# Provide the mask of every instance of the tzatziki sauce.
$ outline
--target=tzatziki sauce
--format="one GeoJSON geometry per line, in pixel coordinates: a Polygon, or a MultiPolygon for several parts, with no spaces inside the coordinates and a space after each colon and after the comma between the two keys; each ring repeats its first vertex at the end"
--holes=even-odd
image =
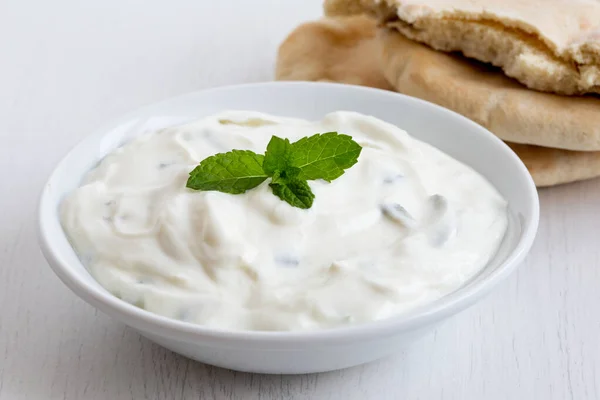
{"type": "Polygon", "coordinates": [[[144,134],[107,155],[63,201],[60,208],[62,225],[76,252],[93,277],[110,293],[129,303],[156,314],[219,329],[296,331],[332,328],[388,318],[433,301],[453,291],[477,274],[496,253],[507,228],[507,203],[490,183],[474,170],[393,125],[370,116],[344,111],[333,112],[316,122],[245,111],[228,111],[190,123],[144,134]],[[334,131],[349,135],[363,148],[356,164],[331,183],[317,180],[308,182],[316,197],[310,209],[295,208],[273,195],[267,181],[245,193],[236,195],[212,191],[196,191],[185,187],[190,171],[207,157],[234,149],[251,150],[263,154],[272,134],[294,141],[314,134],[334,131]]]}

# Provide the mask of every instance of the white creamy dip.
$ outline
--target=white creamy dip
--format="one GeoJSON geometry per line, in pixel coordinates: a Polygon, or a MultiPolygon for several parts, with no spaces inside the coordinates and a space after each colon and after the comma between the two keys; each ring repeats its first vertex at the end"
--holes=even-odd
{"type": "Polygon", "coordinates": [[[277,117],[254,112],[225,113],[142,136],[108,155],[61,204],[62,224],[78,254],[96,280],[111,293],[132,304],[161,315],[213,327],[236,330],[298,330],[321,329],[387,318],[450,293],[479,271],[496,252],[507,228],[507,203],[481,175],[429,145],[415,139],[397,127],[374,118],[351,112],[333,112],[317,122],[277,117]],[[309,181],[315,197],[312,209],[296,209],[272,194],[267,181],[242,195],[187,189],[188,173],[205,157],[235,149],[248,149],[263,154],[272,135],[296,140],[306,136],[332,131],[348,134],[363,147],[358,163],[333,182],[309,181]]]}

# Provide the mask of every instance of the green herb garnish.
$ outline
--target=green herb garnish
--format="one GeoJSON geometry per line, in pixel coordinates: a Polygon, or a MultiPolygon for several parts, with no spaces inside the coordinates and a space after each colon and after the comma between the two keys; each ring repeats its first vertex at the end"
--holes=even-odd
{"type": "Polygon", "coordinates": [[[312,207],[314,196],[307,181],[321,179],[330,182],[342,175],[344,171],[356,163],[362,149],[350,136],[332,132],[305,137],[291,144],[289,140],[273,136],[269,142],[264,156],[248,150],[233,150],[229,152],[216,154],[205,159],[192,171],[186,185],[189,189],[208,191],[218,191],[233,194],[240,194],[259,185],[267,179],[271,178],[270,186],[274,194],[294,207],[306,209],[312,207]]]}

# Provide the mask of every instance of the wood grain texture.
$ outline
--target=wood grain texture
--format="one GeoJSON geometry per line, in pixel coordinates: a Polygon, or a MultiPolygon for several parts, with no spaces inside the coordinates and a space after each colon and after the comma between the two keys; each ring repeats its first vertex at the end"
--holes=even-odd
{"type": "Polygon", "coordinates": [[[170,2],[137,0],[92,2],[65,0],[46,2],[0,0],[0,89],[0,371],[0,400],[43,399],[443,399],[600,399],[600,316],[600,246],[597,237],[600,221],[600,180],[541,190],[542,214],[539,236],[530,256],[520,269],[479,304],[460,314],[403,353],[375,363],[331,373],[300,376],[268,376],[239,373],[195,363],[155,345],[79,300],[53,275],[38,249],[35,230],[37,195],[55,162],[87,133],[106,120],[138,106],[181,93],[217,85],[272,79],[276,46],[296,24],[320,15],[320,0],[286,2],[271,0],[212,2],[181,0],[170,2]]]}

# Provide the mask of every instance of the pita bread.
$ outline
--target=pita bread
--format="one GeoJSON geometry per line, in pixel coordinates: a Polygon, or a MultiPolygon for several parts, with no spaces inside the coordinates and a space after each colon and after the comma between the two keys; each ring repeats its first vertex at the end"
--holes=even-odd
{"type": "Polygon", "coordinates": [[[462,114],[484,126],[504,140],[519,143],[581,151],[600,151],[600,98],[593,96],[569,97],[529,90],[488,65],[472,61],[458,55],[439,52],[404,37],[397,32],[383,29],[380,34],[383,51],[382,67],[385,76],[397,91],[433,102],[462,114]]]}
{"type": "MultiPolygon", "coordinates": [[[[342,83],[370,85],[364,82],[375,82],[375,87],[380,87],[383,73],[378,55],[384,42],[375,40],[372,35],[375,23],[368,18],[360,16],[346,18],[326,19],[301,25],[281,45],[277,61],[276,80],[290,80],[333,81],[342,83]],[[356,60],[369,58],[371,62],[357,64],[356,60]],[[344,44],[340,50],[340,44],[344,44]]],[[[600,152],[579,152],[512,143],[508,143],[528,167],[537,186],[550,186],[600,176],[600,152]]]]}
{"type": "Polygon", "coordinates": [[[325,0],[325,14],[330,16],[366,13],[376,16],[382,23],[393,27],[409,38],[429,45],[438,50],[447,51],[459,51],[468,57],[501,67],[505,74],[516,79],[528,87],[536,90],[566,94],[600,93],[600,2],[595,0],[422,0],[325,0]]]}

